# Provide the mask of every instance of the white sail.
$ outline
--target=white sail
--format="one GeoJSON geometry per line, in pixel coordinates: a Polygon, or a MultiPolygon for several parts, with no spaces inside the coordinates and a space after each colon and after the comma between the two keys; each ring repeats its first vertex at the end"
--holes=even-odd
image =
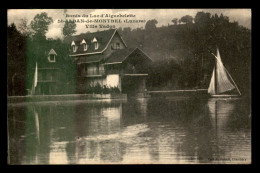
{"type": "Polygon", "coordinates": [[[217,70],[216,72],[217,74],[216,77],[217,75],[216,84],[217,84],[216,93],[221,93],[234,89],[235,87],[231,82],[229,78],[228,77],[226,70],[221,60],[220,53],[219,55],[219,51],[217,48],[217,64],[216,62],[217,70]]]}
{"type": "Polygon", "coordinates": [[[221,60],[220,54],[218,48],[217,51],[217,56],[215,56],[216,60],[216,64],[214,69],[213,72],[210,84],[208,89],[208,93],[213,94],[220,94],[230,90],[235,89],[235,87],[231,82],[229,78],[226,70],[221,60]]]}
{"type": "Polygon", "coordinates": [[[34,80],[34,87],[38,86],[37,85],[38,79],[38,73],[37,75],[38,71],[37,66],[37,61],[36,63],[35,73],[34,80]]]}
{"type": "Polygon", "coordinates": [[[37,85],[38,79],[38,75],[37,62],[36,63],[36,64],[34,76],[32,88],[32,94],[35,94],[35,89],[37,85]]]}
{"type": "Polygon", "coordinates": [[[214,67],[213,71],[210,83],[208,90],[208,93],[212,94],[216,94],[215,91],[216,91],[215,88],[215,69],[214,67]]]}

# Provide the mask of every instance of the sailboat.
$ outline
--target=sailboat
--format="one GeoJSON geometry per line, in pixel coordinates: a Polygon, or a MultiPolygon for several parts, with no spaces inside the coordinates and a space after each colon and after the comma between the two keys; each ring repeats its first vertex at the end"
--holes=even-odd
{"type": "Polygon", "coordinates": [[[217,49],[217,56],[212,53],[211,53],[215,58],[215,67],[214,67],[211,79],[208,90],[208,93],[213,97],[236,97],[241,95],[241,93],[238,88],[236,84],[231,76],[227,70],[224,66],[221,60],[220,54],[218,48],[217,49]],[[236,90],[238,94],[231,94],[232,90],[233,91],[236,90]]]}

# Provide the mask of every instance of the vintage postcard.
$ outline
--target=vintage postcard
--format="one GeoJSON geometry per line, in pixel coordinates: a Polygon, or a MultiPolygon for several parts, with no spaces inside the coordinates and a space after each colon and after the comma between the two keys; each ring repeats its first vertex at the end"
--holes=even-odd
{"type": "Polygon", "coordinates": [[[7,107],[8,153],[7,163],[11,165],[87,164],[251,164],[251,9],[8,9],[7,40],[7,92],[8,103],[7,107]]]}

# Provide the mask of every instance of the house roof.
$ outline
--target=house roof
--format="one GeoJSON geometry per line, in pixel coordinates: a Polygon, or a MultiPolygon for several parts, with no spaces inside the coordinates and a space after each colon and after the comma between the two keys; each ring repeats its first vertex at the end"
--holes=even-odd
{"type": "Polygon", "coordinates": [[[110,64],[121,63],[127,59],[127,58],[131,56],[135,56],[137,54],[142,55],[140,56],[145,57],[146,60],[151,61],[152,61],[150,57],[144,53],[141,49],[137,48],[133,49],[124,49],[118,50],[112,53],[107,59],[105,63],[106,64],[110,64]]]}
{"type": "Polygon", "coordinates": [[[76,46],[78,47],[76,51],[77,52],[71,52],[70,56],[88,55],[91,54],[102,53],[108,46],[113,37],[117,32],[117,30],[115,29],[109,29],[111,30],[107,30],[91,33],[87,33],[74,36],[66,37],[64,40],[65,43],[70,44],[74,41],[76,46]],[[83,39],[86,41],[88,47],[87,51],[84,51],[84,47],[81,43],[83,39]],[[95,45],[93,41],[95,38],[99,44],[98,49],[95,49],[95,45]]]}
{"type": "Polygon", "coordinates": [[[83,63],[87,63],[98,62],[102,60],[103,58],[104,57],[98,54],[92,54],[94,55],[83,56],[79,57],[78,61],[77,62],[78,64],[83,63]]]}
{"type": "Polygon", "coordinates": [[[107,59],[105,63],[105,64],[116,63],[120,63],[130,54],[132,50],[126,49],[119,49],[121,50],[117,50],[110,55],[107,59]]]}
{"type": "Polygon", "coordinates": [[[57,55],[57,53],[53,50],[55,49],[51,49],[49,53],[47,54],[50,55],[52,54],[57,55]]]}

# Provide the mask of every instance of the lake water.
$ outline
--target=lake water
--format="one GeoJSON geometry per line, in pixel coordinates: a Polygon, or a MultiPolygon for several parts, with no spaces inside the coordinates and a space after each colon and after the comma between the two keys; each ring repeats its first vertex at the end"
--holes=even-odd
{"type": "Polygon", "coordinates": [[[174,164],[219,163],[239,163],[246,164],[251,163],[251,107],[250,102],[246,99],[179,99],[147,98],[145,99],[129,99],[125,101],[119,100],[100,100],[52,102],[48,102],[8,105],[9,151],[9,160],[10,164],[148,164],[152,163],[157,164],[174,164]]]}

